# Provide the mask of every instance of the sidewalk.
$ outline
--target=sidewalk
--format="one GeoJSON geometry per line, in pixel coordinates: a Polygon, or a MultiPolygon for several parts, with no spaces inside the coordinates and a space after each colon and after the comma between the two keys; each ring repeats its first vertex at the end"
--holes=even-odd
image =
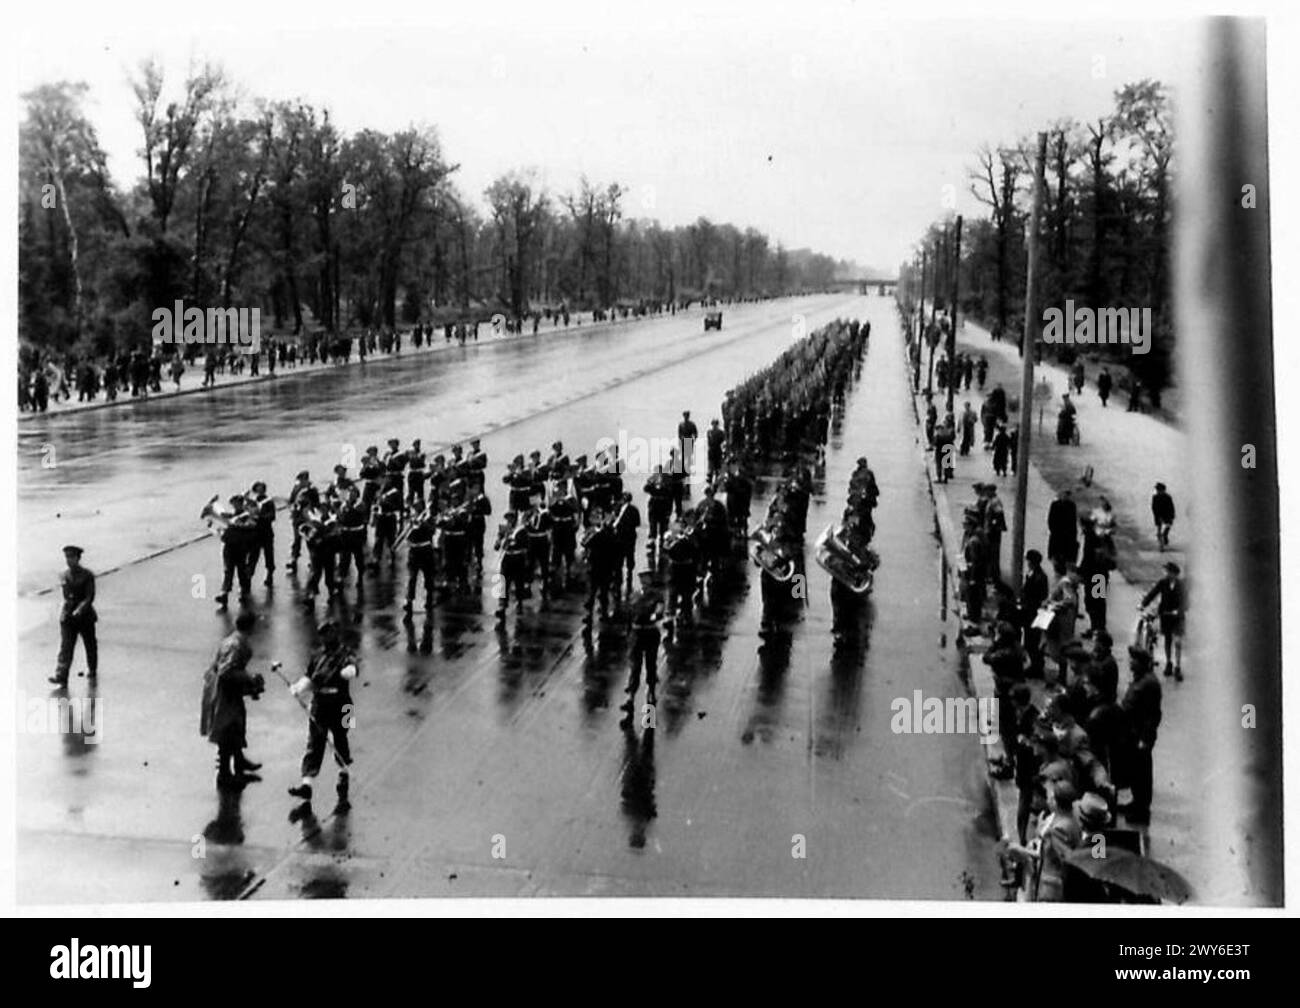
{"type": "MultiPolygon", "coordinates": [[[[1120,696],[1131,682],[1125,651],[1131,641],[1138,601],[1166,558],[1182,563],[1181,550],[1158,553],[1153,534],[1137,523],[1140,501],[1156,478],[1145,476],[1151,461],[1183,457],[1178,432],[1150,416],[1102,406],[1088,391],[1078,407],[1084,439],[1081,447],[1055,445],[1055,410],[1044,421],[1045,436],[1039,436],[1036,416],[1028,485],[1025,546],[1045,552],[1047,510],[1058,486],[1071,486],[1082,514],[1091,509],[1099,492],[1105,492],[1118,512],[1120,569],[1112,573],[1108,595],[1107,627],[1115,641],[1114,652],[1120,666],[1120,696]],[[1082,486],[1078,478],[1087,464],[1097,473],[1090,488],[1082,486]]],[[[1198,831],[1199,755],[1195,733],[1205,680],[1190,652],[1183,657],[1187,680],[1180,684],[1163,677],[1163,722],[1154,753],[1155,793],[1148,835],[1149,855],[1180,872],[1192,885],[1195,903],[1232,902],[1226,872],[1209,879],[1202,874],[1208,854],[1198,831]]],[[[969,457],[957,457],[953,482],[935,483],[933,453],[926,449],[922,431],[918,435],[950,576],[950,611],[959,628],[964,607],[956,577],[961,561],[960,536],[964,506],[974,501],[973,482],[994,482],[1012,521],[1016,478],[993,475],[990,453],[982,451],[978,437],[969,457]]],[[[985,355],[990,364],[986,392],[1001,383],[1011,398],[1019,394],[1019,359],[1014,347],[993,343],[986,332],[971,324],[961,330],[958,350],[985,355]]],[[[969,663],[970,685],[977,698],[993,697],[993,676],[981,657],[990,642],[981,635],[961,638],[969,663]]],[[[1016,839],[1017,790],[1013,782],[989,778],[1002,837],[1016,839]]],[[[975,384],[955,397],[955,413],[968,397],[977,410],[982,397],[975,384]]],[[[1004,576],[1015,559],[1010,556],[1011,530],[1004,535],[1001,562],[1004,576]]],[[[1062,389],[1066,376],[1046,366],[1035,371],[1062,389]]],[[[923,358],[921,392],[914,397],[919,424],[923,426],[925,375],[923,358]]],[[[1000,743],[985,747],[989,760],[1001,753],[1000,743]]],[[[1079,630],[1088,625],[1081,611],[1079,630]]]]}
{"type": "MultiPolygon", "coordinates": [[[[219,373],[214,376],[215,385],[202,386],[204,371],[201,358],[186,367],[179,390],[164,372],[161,392],[152,392],[146,397],[133,398],[128,391],[119,393],[115,400],[107,400],[101,391],[93,402],[78,402],[75,396],[56,402],[52,397],[46,412],[21,411],[18,415],[19,422],[92,410],[126,406],[232,386],[272,380],[282,377],[357,365],[364,362],[355,354],[343,364],[318,361],[313,363],[301,361],[295,366],[278,366],[274,372],[268,370],[263,360],[259,375],[219,373]]],[[[400,354],[375,352],[366,356],[365,361],[370,362],[416,356],[460,348],[458,341],[446,342],[439,328],[433,340],[418,348],[412,345],[409,330],[403,333],[404,345],[400,354]]],[[[536,334],[538,338],[559,333],[571,333],[583,327],[587,331],[668,317],[664,314],[637,317],[633,316],[586,324],[579,322],[566,326],[556,326],[544,321],[536,334]]],[[[535,338],[526,325],[524,333],[493,337],[490,325],[486,335],[477,340],[469,339],[464,346],[471,346],[535,338]]],[[[688,317],[702,313],[699,307],[678,310],[675,315],[688,317]]]]}
{"type": "MultiPolygon", "coordinates": [[[[1092,379],[1081,396],[1073,396],[1080,433],[1080,446],[1058,446],[1055,435],[1056,415],[1063,395],[1068,389],[1068,371],[1052,363],[1035,366],[1034,385],[1046,381],[1052,388],[1052,399],[1044,404],[1034,403],[1032,450],[1035,466],[1053,489],[1070,488],[1081,515],[1091,511],[1103,494],[1112,502],[1117,518],[1115,535],[1121,572],[1133,583],[1149,586],[1163,576],[1163,564],[1171,560],[1188,572],[1181,531],[1190,527],[1191,501],[1183,494],[1188,485],[1178,461],[1188,457],[1185,434],[1154,415],[1126,411],[1127,394],[1112,395],[1109,406],[1102,407],[1092,379]],[[1161,552],[1155,539],[1149,501],[1157,481],[1166,483],[1178,513],[1171,536],[1171,548],[1161,552]],[[1091,484],[1084,485],[1083,474],[1091,467],[1091,484]]],[[[1001,383],[1010,400],[1019,400],[1021,365],[1016,345],[993,341],[985,328],[967,322],[958,333],[957,352],[984,356],[990,364],[984,394],[976,381],[953,397],[957,416],[968,398],[977,412],[985,393],[1001,383]]],[[[1028,528],[1045,530],[1045,520],[1028,528]]],[[[1013,411],[1010,422],[1015,425],[1019,418],[1013,411]]],[[[991,464],[984,467],[991,478],[991,464]]],[[[942,415],[943,402],[936,397],[942,415]]]]}

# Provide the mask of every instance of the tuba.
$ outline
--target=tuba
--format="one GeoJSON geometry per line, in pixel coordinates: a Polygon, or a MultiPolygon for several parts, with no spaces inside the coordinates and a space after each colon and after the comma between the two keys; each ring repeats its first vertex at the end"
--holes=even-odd
{"type": "Polygon", "coordinates": [[[220,532],[225,530],[229,525],[234,513],[226,503],[220,501],[220,495],[216,494],[202,508],[199,518],[206,523],[210,529],[215,529],[220,532]]]}
{"type": "Polygon", "coordinates": [[[297,528],[298,534],[307,539],[313,539],[323,530],[325,518],[320,509],[315,507],[309,507],[302,512],[297,528]]]}

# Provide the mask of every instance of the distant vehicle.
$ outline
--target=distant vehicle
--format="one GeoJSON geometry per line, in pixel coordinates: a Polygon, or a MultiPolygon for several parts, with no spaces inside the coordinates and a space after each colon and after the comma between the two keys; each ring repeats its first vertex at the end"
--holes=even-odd
{"type": "Polygon", "coordinates": [[[704,314],[704,331],[709,331],[710,329],[721,330],[722,326],[722,311],[711,311],[704,314]]]}

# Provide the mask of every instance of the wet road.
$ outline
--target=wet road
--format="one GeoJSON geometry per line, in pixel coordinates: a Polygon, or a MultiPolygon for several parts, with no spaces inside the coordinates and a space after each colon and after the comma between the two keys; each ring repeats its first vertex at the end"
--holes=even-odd
{"type": "MultiPolygon", "coordinates": [[[[51,581],[61,540],[78,539],[93,570],[128,564],[100,580],[99,736],[41,733],[33,721],[19,738],[19,898],[25,902],[480,895],[748,895],[999,899],[979,744],[974,735],[891,735],[894,697],[963,695],[952,650],[939,647],[937,562],[929,504],[914,438],[892,300],[830,297],[728,310],[724,331],[703,336],[697,318],[646,323],[642,329],[554,337],[370,365],[365,385],[353,369],[121,411],[105,410],[21,429],[19,519],[22,523],[19,703],[43,700],[57,640],[52,598],[30,594],[51,581]],[[681,408],[707,424],[727,387],[766,364],[790,342],[792,313],[804,314],[809,330],[839,314],[873,321],[872,349],[831,446],[809,517],[810,540],[842,507],[854,458],[868,454],[883,491],[876,517],[882,564],[859,646],[831,651],[827,576],[809,559],[807,604],[764,641],[756,570],[739,561],[665,660],[657,729],[619,729],[627,641],[609,626],[583,640],[579,598],[569,594],[494,629],[488,592],[400,622],[400,570],[371,576],[363,608],[351,588],[333,610],[357,633],[363,673],[355,695],[353,810],[332,816],[334,768],[325,766],[312,814],[290,820],[305,718],[281,687],[249,706],[250,755],[264,763],[263,782],[221,797],[212,786],[213,749],[196,732],[201,674],[231,618],[212,607],[220,554],[215,539],[167,550],[202,530],[194,518],[203,500],[265,478],[281,493],[301,465],[323,473],[350,447],[422,435],[428,448],[481,432],[496,489],[504,459],[562,438],[571,454],[593,453],[598,436],[670,437],[681,408]],[[54,445],[57,465],[41,467],[42,445],[54,445]]],[[[255,588],[254,669],[276,658],[299,670],[323,603],[308,611],[281,573],[275,589],[255,588]]],[[[88,697],[85,679],[73,679],[73,698],[88,697]]],[[[505,493],[490,489],[499,515],[505,493]]]]}

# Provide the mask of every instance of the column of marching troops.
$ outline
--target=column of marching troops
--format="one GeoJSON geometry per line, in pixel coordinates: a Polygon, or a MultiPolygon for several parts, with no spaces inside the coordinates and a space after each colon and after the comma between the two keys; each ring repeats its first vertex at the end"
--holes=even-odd
{"type": "MultiPolygon", "coordinates": [[[[633,591],[641,516],[623,482],[628,468],[614,443],[589,457],[570,458],[558,441],[544,459],[540,450],[514,457],[502,479],[509,498],[492,546],[500,556],[499,570],[491,580],[498,622],[505,622],[512,600],[518,613],[537,585],[543,602],[571,587],[580,556],[586,567],[584,633],[590,633],[595,613],[609,620],[611,602],[630,630],[631,670],[622,724],[629,725],[644,669],[648,703],[656,703],[658,650],[679,620],[690,618],[737,541],[747,537],[756,468],[778,461],[783,475],[755,540],[791,555],[801,550],[813,480],[807,461],[822,458],[833,409],[841,406],[869,335],[870,325],[838,320],[792,346],[774,364],[727,393],[722,409],[725,427],[715,419],[704,434],[705,483],[699,504],[688,506],[699,432],[687,411],[678,426],[676,446],[665,464],[656,465],[642,488],[647,497],[647,569],[633,591]],[[666,567],[662,594],[654,582],[659,567],[666,567]]],[[[217,604],[224,608],[237,581],[245,602],[260,561],[269,587],[275,567],[274,524],[279,507],[288,508],[294,539],[287,570],[296,571],[304,549],[309,569],[303,599],[311,607],[321,589],[338,596],[355,568],[357,601],[365,600],[365,571],[396,564],[398,546],[407,546],[406,619],[423,587],[425,610],[433,610],[439,581],[446,595],[478,595],[484,574],[487,521],[494,511],[485,487],[487,458],[477,439],[428,460],[418,439],[405,448],[393,438],[384,453],[368,447],[353,478],[341,464],[323,487],[300,471],[286,499],[271,497],[261,482],[219,507],[210,502],[203,515],[220,526],[224,577],[217,604]]],[[[328,744],[339,764],[339,805],[347,807],[349,684],[359,665],[332,618],[319,626],[320,642],[303,677],[287,684],[296,697],[310,690],[308,747],[294,796],[308,800],[328,744]]],[[[256,780],[258,765],[245,758],[243,698],[264,690],[264,677],[247,672],[253,615],[244,609],[218,651],[205,680],[202,731],[218,748],[218,782],[226,785],[256,780]]],[[[844,518],[847,540],[866,545],[877,492],[865,460],[859,460],[844,518]]],[[[773,578],[763,568],[765,615],[773,578]]]]}

